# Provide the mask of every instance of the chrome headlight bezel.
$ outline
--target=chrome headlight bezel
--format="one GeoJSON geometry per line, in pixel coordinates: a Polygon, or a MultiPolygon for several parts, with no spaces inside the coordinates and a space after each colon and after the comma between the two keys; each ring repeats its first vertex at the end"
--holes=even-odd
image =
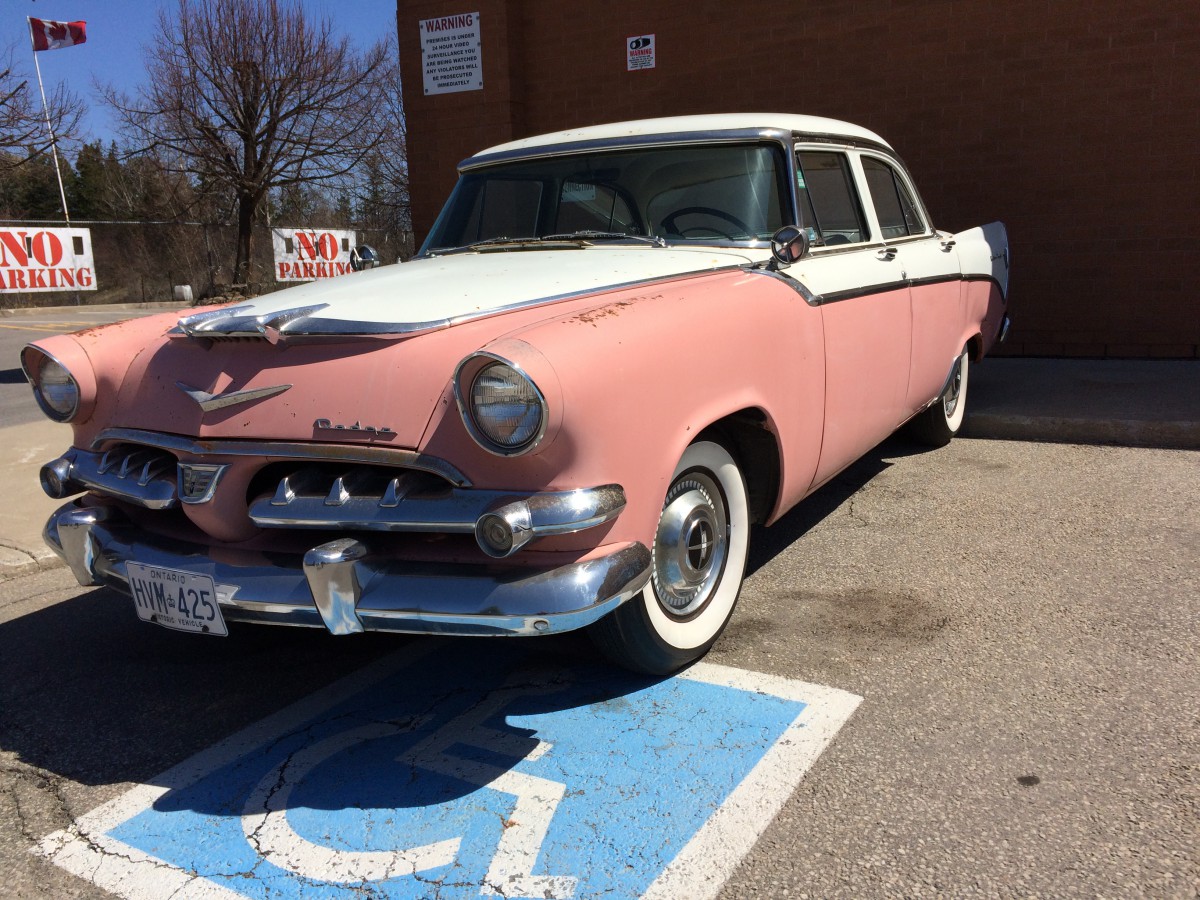
{"type": "Polygon", "coordinates": [[[33,390],[35,399],[44,414],[54,422],[70,422],[78,415],[81,405],[82,391],[78,380],[62,362],[50,353],[33,345],[28,345],[21,352],[22,369],[33,390]],[[51,386],[60,395],[53,400],[48,398],[54,395],[47,388],[51,386]],[[51,374],[52,380],[48,380],[47,374],[51,374]]]}
{"type": "Polygon", "coordinates": [[[491,454],[503,457],[520,456],[531,452],[537,448],[545,436],[550,417],[545,396],[533,379],[515,362],[493,353],[482,351],[465,358],[457,367],[453,383],[456,402],[461,416],[468,432],[478,445],[491,454]],[[499,436],[497,426],[489,421],[479,408],[480,400],[479,382],[486,372],[506,378],[515,390],[524,390],[525,395],[518,401],[527,405],[527,410],[536,411],[536,420],[519,425],[520,436],[518,440],[508,441],[499,436]]]}

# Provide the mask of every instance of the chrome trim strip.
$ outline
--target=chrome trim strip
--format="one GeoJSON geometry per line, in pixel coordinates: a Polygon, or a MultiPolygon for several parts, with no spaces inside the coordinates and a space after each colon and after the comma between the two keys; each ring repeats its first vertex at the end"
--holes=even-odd
{"type": "Polygon", "coordinates": [[[194,338],[217,337],[262,337],[273,343],[295,323],[307,320],[311,315],[329,307],[325,302],[307,306],[291,308],[255,315],[237,315],[253,308],[248,305],[206,312],[184,317],[178,320],[178,327],[186,336],[194,338]]]}
{"type": "Polygon", "coordinates": [[[471,481],[452,465],[444,460],[409,450],[377,446],[318,443],[251,441],[228,439],[199,440],[173,434],[126,428],[108,428],[100,432],[91,442],[91,448],[96,451],[107,442],[135,443],[193,457],[224,456],[256,456],[277,459],[291,459],[347,463],[360,463],[414,469],[435,474],[460,487],[470,487],[471,481]]]}
{"type": "MultiPolygon", "coordinates": [[[[524,300],[503,306],[485,309],[449,318],[415,323],[357,321],[303,317],[285,324],[277,330],[280,337],[379,336],[413,336],[440,330],[490,316],[545,304],[549,304],[643,286],[647,286],[739,269],[740,265],[732,264],[679,273],[655,278],[636,280],[592,287],[582,290],[524,300]]],[[[204,338],[263,337],[256,332],[217,331],[214,325],[211,330],[185,335],[204,338]]],[[[420,254],[422,258],[437,257],[437,250],[420,254]]],[[[745,245],[729,246],[730,251],[746,249],[745,245]]],[[[713,245],[706,245],[702,247],[709,250],[713,245]]],[[[181,337],[186,333],[174,332],[181,337]]]]}
{"type": "Polygon", "coordinates": [[[60,497],[50,493],[43,478],[43,490],[56,499],[89,489],[153,510],[174,508],[178,504],[177,485],[177,470],[175,460],[155,456],[150,448],[125,448],[117,447],[103,453],[95,453],[71,448],[61,457],[50,464],[59,476],[65,492],[60,497]]]}
{"type": "Polygon", "coordinates": [[[199,405],[204,412],[213,411],[231,406],[277,395],[290,389],[293,385],[289,384],[239,391],[233,391],[221,394],[213,394],[177,381],[176,386],[184,393],[199,405]]]}
{"type": "MultiPolygon", "coordinates": [[[[604,556],[557,566],[520,568],[489,565],[406,562],[367,553],[351,563],[361,592],[354,611],[365,630],[460,635],[532,635],[574,630],[595,621],[638,593],[650,579],[650,550],[636,542],[606,546],[604,556]]],[[[326,627],[312,595],[301,561],[279,562],[279,556],[230,549],[214,560],[201,545],[154,537],[125,522],[115,510],[95,518],[96,509],[68,503],[52,515],[44,531],[48,544],[73,567],[81,566],[94,581],[128,593],[126,560],[210,575],[217,584],[222,613],[227,620],[306,627],[326,627]],[[81,527],[88,543],[82,554],[75,539],[68,550],[61,538],[63,528],[81,527]]],[[[348,560],[338,558],[334,565],[344,565],[348,560]]]]}
{"type": "Polygon", "coordinates": [[[263,496],[252,503],[248,515],[256,525],[266,528],[336,529],[362,531],[473,534],[480,519],[522,507],[530,523],[530,538],[575,533],[601,525],[618,517],[627,503],[622,487],[612,484],[569,491],[527,494],[473,489],[405,490],[399,485],[393,494],[392,482],[382,494],[349,494],[338,503],[329,503],[328,494],[317,491],[306,493],[286,476],[273,496],[263,496]]]}
{"type": "Polygon", "coordinates": [[[772,140],[790,148],[794,133],[787,129],[767,127],[755,128],[635,135],[598,139],[585,139],[472,156],[458,163],[458,171],[462,173],[485,166],[521,160],[535,159],[550,156],[575,155],[584,153],[647,148],[655,146],[721,142],[730,143],[772,140]]]}

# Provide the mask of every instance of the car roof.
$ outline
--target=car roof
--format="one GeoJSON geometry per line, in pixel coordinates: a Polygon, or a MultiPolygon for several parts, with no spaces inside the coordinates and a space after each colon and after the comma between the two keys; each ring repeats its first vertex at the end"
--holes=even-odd
{"type": "Polygon", "coordinates": [[[582,127],[534,136],[490,147],[477,153],[466,162],[498,154],[517,155],[524,151],[535,151],[540,148],[614,141],[626,141],[637,138],[737,131],[779,131],[868,142],[892,149],[880,136],[869,130],[853,124],[829,118],[792,114],[770,113],[734,113],[669,117],[637,120],[582,127]]]}

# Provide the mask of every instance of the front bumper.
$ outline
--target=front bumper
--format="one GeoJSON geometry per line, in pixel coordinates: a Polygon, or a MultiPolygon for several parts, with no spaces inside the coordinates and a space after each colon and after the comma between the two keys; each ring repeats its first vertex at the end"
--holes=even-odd
{"type": "Polygon", "coordinates": [[[147,535],[113,506],[89,505],[85,499],[64,504],[49,518],[44,531],[45,542],[66,562],[81,585],[101,584],[129,593],[126,561],[210,575],[215,583],[221,611],[227,620],[307,627],[323,627],[335,634],[375,631],[483,636],[543,634],[573,630],[594,622],[640,591],[649,579],[651,553],[638,541],[606,547],[603,555],[551,567],[523,567],[411,562],[374,553],[368,543],[349,536],[313,547],[301,557],[224,549],[218,556],[202,545],[147,535]]]}

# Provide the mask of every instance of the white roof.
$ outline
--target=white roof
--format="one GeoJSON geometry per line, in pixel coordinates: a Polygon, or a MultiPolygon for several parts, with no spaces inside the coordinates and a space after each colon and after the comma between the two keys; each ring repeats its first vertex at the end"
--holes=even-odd
{"type": "Polygon", "coordinates": [[[771,113],[736,113],[656,118],[582,127],[527,138],[494,146],[475,154],[479,156],[567,143],[682,133],[754,129],[777,129],[802,133],[839,136],[853,139],[870,141],[890,147],[880,136],[862,127],[834,119],[804,115],[771,113]]]}

